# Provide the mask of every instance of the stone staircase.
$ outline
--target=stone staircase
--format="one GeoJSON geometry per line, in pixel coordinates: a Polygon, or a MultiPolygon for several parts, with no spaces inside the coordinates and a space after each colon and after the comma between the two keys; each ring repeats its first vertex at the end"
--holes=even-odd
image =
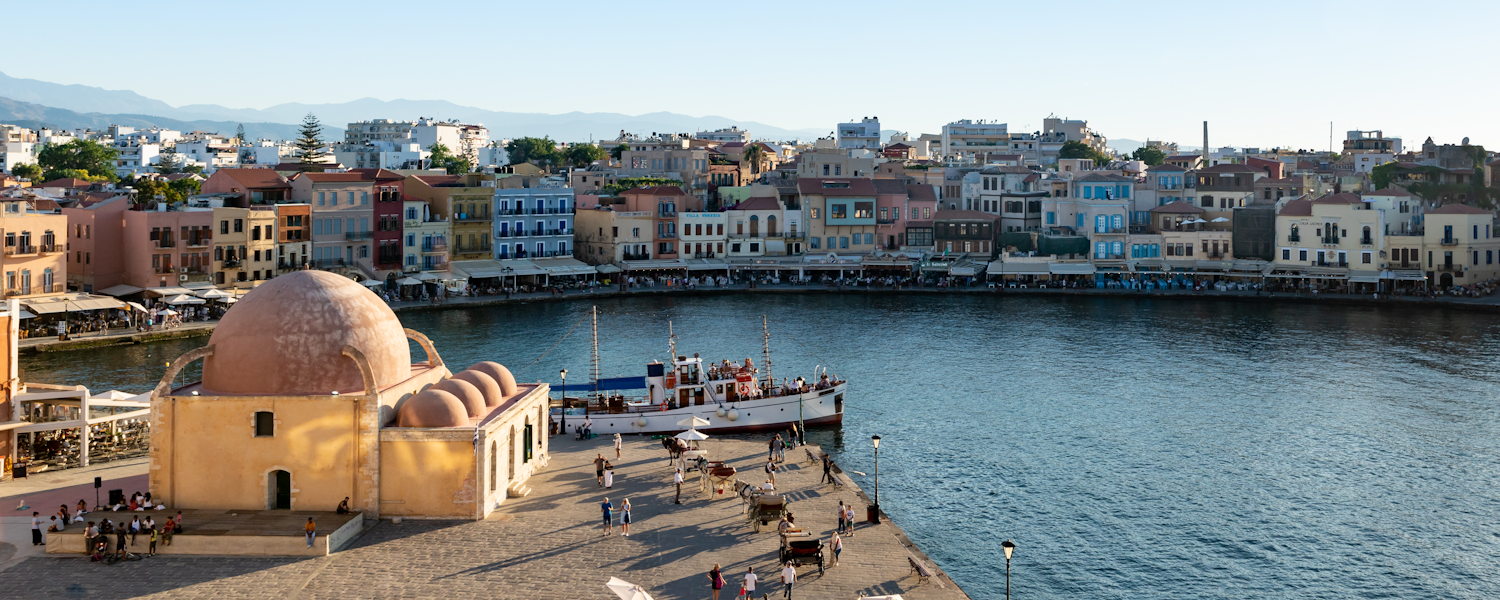
{"type": "Polygon", "coordinates": [[[510,484],[507,488],[507,497],[512,498],[523,498],[531,493],[531,488],[521,483],[518,482],[510,484]]]}

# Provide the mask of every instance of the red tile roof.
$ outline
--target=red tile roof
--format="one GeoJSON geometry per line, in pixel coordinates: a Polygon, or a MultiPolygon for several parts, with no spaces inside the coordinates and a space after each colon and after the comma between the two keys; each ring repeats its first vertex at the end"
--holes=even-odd
{"type": "Polygon", "coordinates": [[[1283,207],[1277,215],[1284,216],[1312,216],[1312,201],[1306,198],[1299,198],[1288,202],[1283,207]]]}
{"type": "Polygon", "coordinates": [[[877,194],[894,195],[907,195],[907,190],[905,181],[901,179],[882,179],[873,179],[873,181],[877,194]]]}
{"type": "Polygon", "coordinates": [[[1330,194],[1312,200],[1312,204],[1363,204],[1363,199],[1357,194],[1351,193],[1347,193],[1330,194]]]}
{"type": "Polygon", "coordinates": [[[737,210],[779,210],[781,206],[776,198],[762,196],[760,197],[752,197],[740,203],[733,208],[737,210]]]}
{"type": "Polygon", "coordinates": [[[460,177],[452,175],[413,175],[412,177],[428,185],[434,187],[440,185],[449,184],[457,181],[460,177]]]}
{"type": "Polygon", "coordinates": [[[1426,211],[1427,215],[1438,214],[1465,214],[1488,215],[1493,212],[1471,206],[1462,204],[1450,204],[1439,208],[1426,211]]]}
{"type": "Polygon", "coordinates": [[[907,190],[910,200],[919,201],[937,201],[936,187],[929,184],[908,184],[907,190]]]}
{"type": "Polygon", "coordinates": [[[817,194],[827,196],[873,196],[877,194],[873,180],[861,178],[801,178],[798,182],[799,192],[803,194],[817,194]]]}
{"type": "Polygon", "coordinates": [[[365,176],[359,173],[333,173],[311,172],[302,172],[294,175],[289,179],[294,180],[301,178],[306,178],[314,183],[323,182],[351,182],[366,181],[365,176]]]}
{"type": "Polygon", "coordinates": [[[1234,164],[1221,164],[1199,169],[1199,172],[1224,172],[1233,173],[1237,172],[1250,173],[1260,173],[1264,171],[1242,164],[1234,164]]]}
{"type": "Polygon", "coordinates": [[[405,177],[389,170],[381,169],[352,169],[350,172],[362,174],[368,178],[372,178],[376,180],[401,180],[405,177]]]}
{"type": "Polygon", "coordinates": [[[60,188],[69,189],[90,187],[94,184],[86,180],[75,178],[60,178],[34,186],[40,188],[60,188]]]}
{"type": "Polygon", "coordinates": [[[1408,191],[1398,186],[1389,187],[1389,188],[1365,192],[1365,195],[1376,196],[1412,197],[1414,197],[1414,195],[1408,191]]]}
{"type": "Polygon", "coordinates": [[[291,187],[286,179],[271,169],[244,169],[220,169],[215,172],[215,176],[222,175],[235,181],[246,188],[286,188],[291,187]]]}

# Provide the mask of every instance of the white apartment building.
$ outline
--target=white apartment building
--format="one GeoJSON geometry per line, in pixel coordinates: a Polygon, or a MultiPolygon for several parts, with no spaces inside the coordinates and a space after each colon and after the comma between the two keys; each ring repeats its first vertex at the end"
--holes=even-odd
{"type": "Polygon", "coordinates": [[[860,122],[840,123],[837,127],[838,149],[874,149],[878,150],[881,146],[880,139],[880,124],[877,117],[864,117],[860,122]]]}
{"type": "Polygon", "coordinates": [[[681,256],[695,258],[721,258],[725,255],[727,212],[683,212],[678,214],[682,251],[681,256]]]}
{"type": "Polygon", "coordinates": [[[211,171],[222,168],[239,166],[239,147],[229,139],[212,133],[200,132],[192,132],[176,142],[175,147],[179,156],[193,163],[201,163],[207,171],[211,171]]]}
{"type": "Polygon", "coordinates": [[[737,142],[743,143],[749,141],[749,131],[735,127],[723,128],[712,131],[701,131],[693,135],[695,139],[705,140],[724,143],[737,142]]]}
{"type": "Polygon", "coordinates": [[[403,202],[403,252],[402,271],[407,272],[436,271],[447,271],[449,250],[448,241],[451,231],[450,223],[444,215],[435,214],[427,201],[408,201],[403,202]]]}
{"type": "Polygon", "coordinates": [[[423,162],[432,156],[430,151],[422,150],[421,145],[410,139],[392,140],[376,140],[357,145],[348,143],[334,144],[332,153],[336,162],[350,168],[376,168],[392,170],[401,169],[419,169],[425,166],[423,162]]]}
{"type": "Polygon", "coordinates": [[[258,165],[273,166],[286,162],[290,162],[294,160],[295,147],[291,142],[277,141],[266,139],[260,139],[247,145],[239,148],[240,164],[245,165],[258,165]]]}
{"type": "Polygon", "coordinates": [[[493,204],[496,215],[493,221],[494,257],[498,259],[518,258],[571,257],[574,238],[574,189],[560,186],[552,187],[496,189],[493,204]]]}
{"type": "Polygon", "coordinates": [[[968,162],[973,160],[976,154],[1007,152],[1010,146],[1010,136],[1007,124],[993,121],[964,119],[944,125],[941,134],[941,154],[957,162],[968,162]]]}

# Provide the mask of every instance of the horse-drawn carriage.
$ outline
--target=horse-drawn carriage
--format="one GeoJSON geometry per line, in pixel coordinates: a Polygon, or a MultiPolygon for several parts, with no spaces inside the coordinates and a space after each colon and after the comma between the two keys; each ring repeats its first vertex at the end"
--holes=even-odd
{"type": "Polygon", "coordinates": [[[760,531],[762,526],[772,522],[778,522],[787,514],[789,502],[783,496],[770,492],[765,492],[753,486],[742,485],[740,492],[743,503],[742,509],[756,532],[760,531]]]}
{"type": "Polygon", "coordinates": [[[790,563],[794,566],[817,565],[820,573],[824,572],[824,544],[800,529],[790,529],[781,533],[780,564],[790,563]]]}

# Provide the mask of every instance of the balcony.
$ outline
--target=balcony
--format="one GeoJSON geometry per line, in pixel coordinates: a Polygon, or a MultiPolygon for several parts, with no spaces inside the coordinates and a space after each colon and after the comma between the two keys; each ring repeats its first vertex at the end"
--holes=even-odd
{"type": "Polygon", "coordinates": [[[454,217],[454,222],[484,222],[493,220],[488,214],[472,213],[457,213],[454,217]]]}
{"type": "Polygon", "coordinates": [[[882,225],[891,225],[895,223],[897,219],[889,218],[877,218],[877,224],[882,225]]]}
{"type": "Polygon", "coordinates": [[[623,260],[631,261],[632,260],[649,260],[650,258],[649,254],[643,253],[623,253],[623,260]]]}
{"type": "Polygon", "coordinates": [[[186,240],[185,245],[188,248],[202,248],[209,247],[212,243],[212,238],[202,238],[196,239],[190,238],[186,240]]]}
{"type": "Polygon", "coordinates": [[[1447,237],[1440,240],[1440,244],[1443,246],[1454,246],[1458,245],[1458,239],[1450,237],[1447,237]]]}
{"type": "Polygon", "coordinates": [[[716,252],[698,252],[693,254],[693,258],[716,258],[716,252]]]}
{"type": "Polygon", "coordinates": [[[1340,238],[1337,236],[1325,236],[1321,238],[1321,243],[1325,245],[1338,245],[1340,238]]]}
{"type": "Polygon", "coordinates": [[[284,259],[278,261],[277,266],[277,270],[292,270],[301,268],[301,264],[295,264],[288,261],[284,259]]]}
{"type": "Polygon", "coordinates": [[[38,250],[37,246],[28,244],[20,244],[13,246],[6,246],[4,254],[8,256],[20,256],[37,254],[38,250]]]}
{"type": "Polygon", "coordinates": [[[373,235],[373,231],[352,231],[345,233],[345,239],[349,241],[365,240],[372,239],[373,235]]]}
{"type": "Polygon", "coordinates": [[[491,244],[485,243],[474,245],[469,245],[459,244],[454,246],[454,252],[458,254],[489,253],[492,249],[491,244]]]}
{"type": "Polygon", "coordinates": [[[156,249],[174,249],[176,246],[175,240],[158,240],[154,247],[156,249]]]}
{"type": "Polygon", "coordinates": [[[1300,235],[1296,234],[1290,234],[1288,237],[1288,243],[1300,243],[1300,235]]]}
{"type": "Polygon", "coordinates": [[[1365,246],[1373,245],[1373,240],[1370,238],[1363,238],[1359,241],[1361,245],[1367,245],[1365,246]]]}
{"type": "Polygon", "coordinates": [[[235,269],[241,267],[241,261],[238,259],[234,259],[226,259],[222,261],[221,268],[226,269],[235,269]]]}
{"type": "Polygon", "coordinates": [[[657,239],[675,239],[679,236],[674,232],[671,232],[663,234],[657,236],[657,239]]]}
{"type": "Polygon", "coordinates": [[[45,243],[40,246],[40,252],[46,254],[52,253],[67,252],[67,244],[45,243]]]}
{"type": "Polygon", "coordinates": [[[673,209],[662,209],[658,211],[657,216],[665,218],[675,218],[677,215],[677,211],[673,209]]]}
{"type": "Polygon", "coordinates": [[[448,251],[448,246],[444,243],[436,243],[432,244],[424,244],[422,247],[421,252],[426,253],[441,253],[446,254],[448,251]]]}
{"type": "Polygon", "coordinates": [[[312,261],[312,264],[314,268],[322,269],[347,266],[347,264],[345,260],[341,258],[336,258],[332,259],[320,259],[312,261]]]}

